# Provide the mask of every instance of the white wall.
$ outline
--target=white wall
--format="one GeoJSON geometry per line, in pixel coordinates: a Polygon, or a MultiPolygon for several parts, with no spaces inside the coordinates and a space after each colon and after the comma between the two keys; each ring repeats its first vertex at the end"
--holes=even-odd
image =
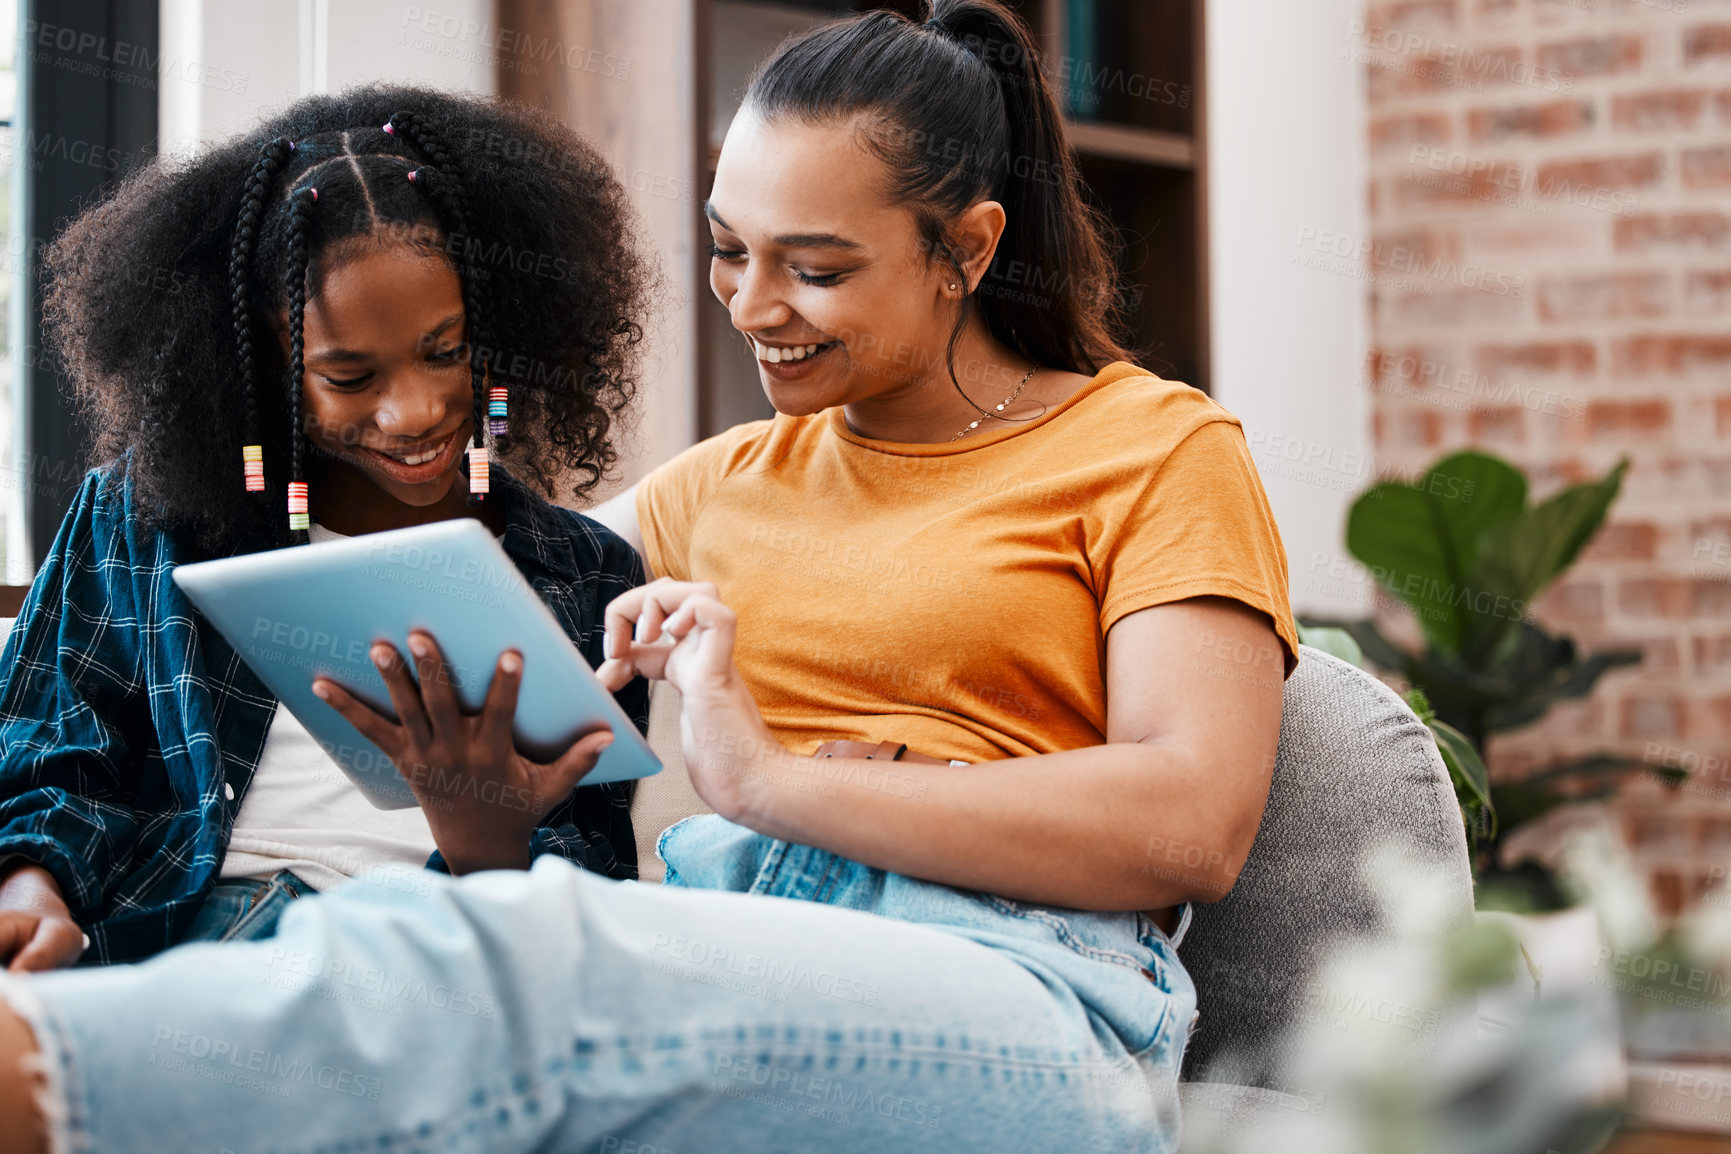
{"type": "Polygon", "coordinates": [[[161,32],[165,69],[158,95],[162,152],[171,153],[246,130],[263,115],[307,94],[333,92],[358,83],[379,80],[408,81],[487,94],[494,93],[492,0],[444,0],[418,5],[392,0],[160,0],[161,32]]]}
{"type": "Polygon", "coordinates": [[[1343,528],[1352,497],[1370,481],[1370,397],[1360,378],[1369,333],[1364,285],[1357,277],[1298,263],[1326,232],[1354,239],[1367,237],[1362,66],[1345,58],[1349,21],[1362,18],[1363,0],[1207,0],[1206,75],[1213,396],[1242,420],[1288,551],[1293,605],[1300,610],[1357,613],[1367,608],[1368,587],[1328,578],[1346,559],[1343,528]]]}

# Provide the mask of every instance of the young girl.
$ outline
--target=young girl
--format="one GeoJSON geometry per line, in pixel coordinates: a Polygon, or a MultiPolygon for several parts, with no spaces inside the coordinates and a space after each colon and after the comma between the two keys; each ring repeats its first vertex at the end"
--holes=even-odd
{"type": "MultiPolygon", "coordinates": [[[[551,118],[528,109],[413,88],[379,87],[302,101],[247,136],[147,168],[71,224],[49,255],[48,319],[94,437],[97,460],[32,587],[0,665],[0,959],[15,971],[144,958],[182,940],[266,936],[288,900],[356,878],[411,892],[428,888],[424,866],[462,855],[475,827],[515,841],[514,865],[550,851],[612,878],[637,876],[625,787],[572,788],[608,738],[585,737],[554,766],[533,766],[486,738],[479,718],[451,727],[460,769],[518,778],[532,788],[532,813],[425,795],[422,808],[375,810],[179,592],[170,575],[179,563],[468,516],[485,522],[592,663],[598,663],[602,607],[643,578],[636,554],[600,525],[551,504],[490,454],[519,466],[546,492],[586,493],[615,458],[609,437],[632,392],[632,363],[645,305],[645,278],[622,190],[593,150],[551,118]],[[141,287],[162,282],[126,274],[141,267],[168,269],[167,292],[141,287]]],[[[620,687],[627,714],[646,723],[646,684],[620,687]]],[[[514,688],[519,662],[506,654],[494,683],[501,695],[514,688]]]]}
{"type": "MultiPolygon", "coordinates": [[[[1283,680],[1298,658],[1283,552],[1237,420],[1199,392],[1128,365],[1108,333],[1111,270],[1027,31],[996,0],[939,0],[923,25],[883,11],[832,22],[786,44],[759,70],[721,152],[711,199],[712,286],[757,354],[775,415],[706,441],[657,470],[605,515],[641,540],[659,580],[618,597],[607,610],[607,683],[662,676],[681,692],[683,747],[695,787],[714,810],[661,835],[669,885],[616,884],[556,861],[439,884],[427,898],[360,889],[297,904],[272,942],[178,950],[145,966],[0,983],[0,1052],[40,1053],[38,1130],[95,1150],[319,1149],[693,1151],[1172,1151],[1179,1141],[1175,1082],[1198,1007],[1177,951],[1191,905],[1228,892],[1257,831],[1279,733],[1283,680]],[[496,1022],[420,1003],[417,982],[479,992],[501,1007],[496,1022]],[[373,1013],[333,1004],[314,972],[377,975],[373,1013]],[[1030,268],[1054,289],[1046,307],[1017,290],[1030,268]]],[[[0,1080],[22,1118],[32,1083],[0,1080]]]]}

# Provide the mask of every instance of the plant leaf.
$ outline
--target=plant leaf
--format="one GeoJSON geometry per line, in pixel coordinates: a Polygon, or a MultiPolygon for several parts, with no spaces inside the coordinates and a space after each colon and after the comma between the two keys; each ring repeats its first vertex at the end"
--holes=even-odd
{"type": "Polygon", "coordinates": [[[1505,587],[1509,594],[1527,604],[1574,562],[1583,548],[1599,530],[1617,494],[1630,460],[1625,457],[1601,480],[1571,486],[1513,520],[1494,528],[1486,545],[1484,582],[1489,586],[1505,587]]]}
{"type": "Polygon", "coordinates": [[[1461,652],[1466,617],[1460,605],[1469,577],[1478,566],[1482,539],[1494,529],[1522,515],[1527,483],[1519,470],[1494,456],[1464,451],[1437,462],[1414,484],[1387,481],[1372,487],[1356,500],[1349,514],[1346,537],[1348,550],[1369,569],[1373,578],[1410,607],[1431,647],[1450,653],[1461,652]]]}
{"type": "Polygon", "coordinates": [[[1320,650],[1360,668],[1364,665],[1364,656],[1361,648],[1348,631],[1336,626],[1308,626],[1300,624],[1298,628],[1300,643],[1320,650]]]}
{"type": "Polygon", "coordinates": [[[1440,720],[1433,719],[1427,723],[1435,736],[1439,751],[1457,786],[1463,784],[1480,805],[1493,808],[1487,768],[1474,746],[1460,731],[1440,720]]]}

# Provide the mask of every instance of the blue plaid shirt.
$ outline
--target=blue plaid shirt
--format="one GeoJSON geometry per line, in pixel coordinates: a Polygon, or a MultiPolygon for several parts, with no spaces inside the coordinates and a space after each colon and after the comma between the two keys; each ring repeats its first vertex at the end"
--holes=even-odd
{"type": "MultiPolygon", "coordinates": [[[[137,532],[133,485],[120,463],[88,473],[0,655],[0,862],[21,856],[53,874],[74,916],[92,939],[85,964],[142,959],[176,943],[217,881],[235,818],[260,758],[278,702],[220,634],[194,609],[170,577],[185,548],[171,534],[137,532]]],[[[592,520],[550,505],[496,465],[492,496],[505,504],[503,547],[593,666],[600,664],[603,612],[610,599],[644,581],[641,561],[629,544],[592,520]]],[[[624,879],[638,876],[629,808],[632,783],[579,788],[534,832],[532,854],[558,853],[597,873],[624,879]]],[[[647,683],[638,678],[615,696],[641,731],[647,728],[647,683]]],[[[436,852],[428,867],[444,868],[436,852]]]]}

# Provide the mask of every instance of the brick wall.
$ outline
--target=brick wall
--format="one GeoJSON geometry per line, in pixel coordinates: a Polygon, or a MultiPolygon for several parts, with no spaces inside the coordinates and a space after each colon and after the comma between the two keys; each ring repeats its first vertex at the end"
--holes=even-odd
{"type": "Polygon", "coordinates": [[[1371,5],[1362,28],[1348,29],[1349,50],[1365,64],[1369,112],[1371,242],[1367,256],[1373,348],[1366,367],[1379,471],[1412,473],[1455,447],[1482,446],[1523,466],[1541,498],[1562,484],[1602,474],[1624,453],[1633,461],[1608,527],[1565,581],[1542,598],[1533,615],[1543,626],[1572,634],[1586,651],[1624,645],[1645,651],[1641,668],[1609,675],[1589,701],[1557,709],[1545,723],[1492,742],[1492,773],[1517,777],[1558,758],[1609,748],[1698,769],[1688,789],[1669,795],[1640,780],[1617,803],[1660,896],[1673,908],[1699,890],[1731,849],[1731,0],[1412,0],[1371,5]]]}

